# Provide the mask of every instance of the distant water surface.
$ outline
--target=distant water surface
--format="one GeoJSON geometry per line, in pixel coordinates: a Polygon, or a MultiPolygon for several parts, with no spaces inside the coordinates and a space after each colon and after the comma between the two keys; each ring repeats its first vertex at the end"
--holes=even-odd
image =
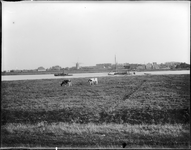
{"type": "MultiPolygon", "coordinates": [[[[73,74],[73,76],[54,76],[54,74],[50,74],[36,75],[8,75],[2,76],[2,81],[6,81],[23,80],[28,80],[45,79],[53,79],[64,78],[62,79],[67,78],[77,78],[94,77],[103,77],[108,76],[108,73],[80,73],[78,74],[73,74]]],[[[181,71],[158,71],[142,72],[136,72],[136,75],[144,75],[144,73],[148,73],[152,75],[159,75],[176,74],[190,74],[190,70],[183,70],[181,71]]],[[[111,74],[110,76],[112,76],[111,74]]]]}

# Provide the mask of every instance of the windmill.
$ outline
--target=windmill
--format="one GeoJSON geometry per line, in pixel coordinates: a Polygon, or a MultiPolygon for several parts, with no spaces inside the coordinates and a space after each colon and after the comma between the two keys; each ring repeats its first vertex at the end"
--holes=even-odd
{"type": "Polygon", "coordinates": [[[76,62],[75,65],[76,63],[76,68],[77,70],[80,69],[80,64],[81,64],[83,63],[76,62]]]}

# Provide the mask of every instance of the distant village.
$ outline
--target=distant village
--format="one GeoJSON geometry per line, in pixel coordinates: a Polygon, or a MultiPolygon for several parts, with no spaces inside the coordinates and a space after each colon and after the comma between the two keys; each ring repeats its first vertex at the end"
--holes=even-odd
{"type": "Polygon", "coordinates": [[[76,65],[72,67],[67,67],[63,68],[60,66],[59,65],[53,66],[49,68],[45,68],[42,66],[39,67],[35,69],[31,70],[23,69],[25,70],[14,69],[16,70],[6,70],[2,71],[2,73],[15,72],[15,73],[24,72],[48,72],[69,71],[76,71],[74,70],[83,71],[88,71],[86,72],[93,70],[100,70],[104,71],[118,69],[118,70],[122,69],[138,71],[151,70],[165,70],[182,69],[190,69],[190,64],[188,64],[180,62],[169,62],[158,64],[155,62],[151,63],[143,64],[132,64],[128,63],[118,64],[120,63],[115,64],[107,63],[97,64],[94,66],[80,66],[80,63],[76,63],[76,65]]]}

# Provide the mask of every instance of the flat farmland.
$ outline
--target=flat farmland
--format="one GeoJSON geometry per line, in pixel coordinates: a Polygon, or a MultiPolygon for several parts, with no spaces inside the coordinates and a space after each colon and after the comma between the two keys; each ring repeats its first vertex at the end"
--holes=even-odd
{"type": "Polygon", "coordinates": [[[1,92],[1,116],[2,146],[9,147],[15,146],[18,147],[69,147],[104,147],[119,148],[123,142],[127,143],[127,147],[145,147],[188,147],[189,143],[190,103],[190,75],[155,75],[153,76],[129,76],[107,77],[98,77],[99,85],[90,86],[88,83],[88,78],[80,78],[72,79],[73,87],[68,87],[60,86],[62,79],[31,80],[15,81],[2,81],[1,92]]]}

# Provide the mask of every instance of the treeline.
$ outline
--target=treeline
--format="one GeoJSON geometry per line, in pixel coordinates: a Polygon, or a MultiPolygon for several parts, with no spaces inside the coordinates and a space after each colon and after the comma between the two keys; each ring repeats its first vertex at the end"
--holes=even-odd
{"type": "Polygon", "coordinates": [[[179,69],[190,69],[190,65],[191,64],[181,63],[179,64],[174,68],[179,69]]]}

